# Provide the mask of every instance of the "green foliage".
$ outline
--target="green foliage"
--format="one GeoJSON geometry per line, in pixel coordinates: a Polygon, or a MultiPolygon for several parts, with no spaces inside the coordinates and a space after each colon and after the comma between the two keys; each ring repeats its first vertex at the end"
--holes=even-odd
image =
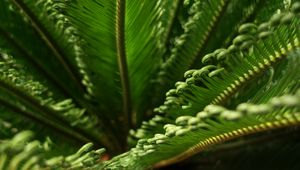
{"type": "Polygon", "coordinates": [[[31,169],[137,169],[160,168],[183,161],[182,168],[196,169],[200,167],[210,169],[224,167],[244,168],[242,161],[247,158],[255,161],[264,155],[276,160],[276,165],[265,164],[264,168],[280,169],[289,166],[298,169],[297,161],[277,161],[294,152],[299,151],[299,145],[294,140],[300,121],[299,113],[300,105],[300,2],[289,0],[276,0],[272,1],[256,0],[243,1],[233,0],[118,0],[114,1],[104,0],[0,0],[0,169],[24,170],[31,169]],[[218,159],[221,164],[201,165],[210,158],[218,159]],[[104,149],[92,150],[93,143],[97,147],[106,148],[107,154],[103,156],[104,149]],[[275,155],[270,153],[271,150],[283,151],[275,155]],[[256,141],[263,142],[261,146],[254,145],[256,141]],[[289,147],[281,148],[282,142],[289,147]],[[246,149],[239,148],[250,144],[246,149]],[[282,135],[285,140],[280,140],[282,135]]]}
{"type": "Polygon", "coordinates": [[[101,163],[99,160],[100,157],[105,150],[104,149],[92,150],[93,144],[91,143],[86,144],[79,149],[76,153],[66,156],[59,155],[57,156],[50,156],[46,154],[51,148],[51,141],[49,138],[43,143],[36,140],[32,140],[33,136],[32,132],[28,131],[22,131],[9,140],[5,140],[1,141],[0,152],[0,169],[21,169],[19,170],[36,169],[80,169],[89,167],[97,163],[101,167],[101,163]]]}

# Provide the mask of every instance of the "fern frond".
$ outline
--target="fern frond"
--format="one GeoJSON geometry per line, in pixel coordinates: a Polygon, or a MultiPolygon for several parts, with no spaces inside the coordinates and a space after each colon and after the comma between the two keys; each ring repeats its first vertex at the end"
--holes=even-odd
{"type": "Polygon", "coordinates": [[[53,64],[53,61],[50,56],[52,54],[43,46],[39,46],[39,48],[36,48],[38,44],[43,44],[43,42],[36,36],[28,23],[21,17],[7,1],[0,1],[1,12],[1,18],[0,31],[1,40],[0,43],[1,48],[1,52],[4,51],[9,54],[13,55],[17,61],[26,67],[27,71],[33,76],[38,79],[44,81],[48,81],[48,87],[52,89],[59,89],[64,95],[65,93],[62,83],[59,79],[65,79],[65,77],[61,76],[52,72],[52,69],[57,69],[56,65],[53,64]],[[48,61],[49,65],[43,65],[41,61],[48,61]],[[8,24],[13,19],[18,27],[13,24],[8,24]],[[37,71],[41,74],[36,74],[37,71]],[[30,41],[32,43],[27,43],[30,41]]]}
{"type": "Polygon", "coordinates": [[[103,0],[98,2],[94,1],[78,0],[80,1],[71,1],[66,4],[66,14],[70,20],[78,30],[85,43],[83,43],[84,51],[85,55],[81,61],[87,65],[86,75],[90,80],[92,85],[89,93],[95,98],[96,102],[101,103],[99,107],[103,113],[112,113],[106,115],[111,119],[121,116],[122,108],[120,107],[122,102],[122,95],[121,97],[122,90],[118,68],[117,55],[116,34],[116,1],[107,1],[103,0]]]}
{"type": "Polygon", "coordinates": [[[63,28],[55,26],[53,21],[57,20],[58,14],[55,13],[55,3],[51,1],[44,1],[42,0],[37,2],[17,0],[13,0],[13,2],[30,21],[34,28],[43,39],[46,45],[50,48],[57,60],[61,65],[61,66],[65,71],[77,87],[78,90],[84,91],[79,74],[75,69],[74,60],[76,56],[72,47],[73,46],[69,47],[69,43],[66,36],[61,37],[61,34],[65,31],[63,28]],[[48,15],[45,13],[51,13],[52,17],[48,15]],[[70,63],[71,60],[73,63],[70,63]]]}
{"type": "MultiPolygon", "coordinates": [[[[72,2],[67,5],[67,11],[70,19],[79,30],[83,38],[87,44],[86,49],[87,56],[83,60],[89,67],[87,72],[94,86],[94,95],[98,102],[102,103],[101,108],[106,113],[114,113],[110,115],[111,119],[121,118],[120,112],[122,112],[122,108],[118,107],[122,101],[120,94],[126,91],[130,91],[132,112],[131,111],[133,124],[140,124],[144,113],[149,107],[148,97],[154,84],[149,83],[156,73],[157,68],[161,60],[162,53],[156,43],[156,33],[159,29],[155,24],[159,16],[159,8],[156,1],[126,1],[125,8],[125,20],[124,31],[124,35],[125,51],[128,68],[128,74],[130,89],[124,91],[121,86],[120,79],[121,71],[118,67],[117,56],[117,35],[114,33],[118,24],[116,20],[117,10],[116,2],[107,1],[103,0],[98,2],[88,1],[81,0],[81,1],[72,2]],[[98,50],[99,46],[102,48],[100,52],[98,50]]],[[[126,79],[123,74],[122,77],[126,79]]]]}
{"type": "MultiPolygon", "coordinates": [[[[213,50],[221,47],[223,41],[234,28],[241,22],[241,18],[245,18],[248,14],[250,9],[257,3],[253,1],[246,1],[242,3],[241,2],[225,0],[211,2],[205,1],[195,1],[190,10],[190,15],[183,27],[184,33],[176,38],[174,44],[171,48],[169,56],[162,66],[158,75],[158,80],[164,88],[169,89],[174,83],[182,78],[183,73],[191,67],[193,63],[199,67],[201,58],[200,56],[213,50]]],[[[160,94],[166,91],[160,90],[160,94]]]]}
{"type": "Polygon", "coordinates": [[[159,19],[161,17],[159,8],[158,1],[136,0],[128,1],[127,5],[125,34],[126,38],[129,74],[130,81],[132,94],[133,115],[134,121],[136,125],[140,125],[145,116],[145,111],[146,113],[151,105],[149,101],[152,95],[152,91],[154,87],[154,83],[152,81],[157,73],[158,67],[162,60],[162,53],[164,49],[158,46],[156,38],[157,38],[157,34],[160,30],[160,27],[157,27],[156,23],[159,19]]]}
{"type": "MultiPolygon", "coordinates": [[[[79,104],[83,100],[78,96],[86,95],[81,93],[74,93],[74,91],[79,91],[73,83],[67,85],[64,81],[73,82],[65,72],[61,72],[62,67],[57,59],[55,58],[53,53],[32,27],[30,23],[23,13],[7,0],[0,2],[1,12],[1,17],[0,32],[1,39],[0,44],[2,49],[5,49],[8,53],[13,55],[17,61],[27,67],[31,74],[36,78],[43,81],[49,81],[49,87],[53,87],[53,89],[58,89],[63,94],[75,98],[79,104]],[[9,24],[13,20],[15,24],[9,24]],[[36,74],[38,71],[42,75],[36,74]],[[44,64],[46,62],[49,64],[44,64]]],[[[74,59],[79,60],[78,63],[81,67],[82,65],[79,58],[82,53],[80,50],[80,43],[78,39],[75,35],[76,30],[70,26],[63,15],[58,12],[57,8],[52,8],[51,11],[47,11],[52,14],[57,14],[51,17],[46,15],[46,11],[43,11],[43,15],[39,17],[46,18],[45,22],[49,24],[48,28],[52,30],[51,35],[55,34],[57,39],[56,40],[62,43],[66,51],[72,51],[72,55],[68,55],[72,60],[73,65],[77,64],[74,59]]],[[[45,10],[46,7],[44,7],[38,10],[45,10]]],[[[84,78],[83,82],[88,82],[84,78]]],[[[53,6],[53,2],[49,4],[53,6]]]]}
{"type": "MultiPolygon", "coordinates": [[[[62,13],[63,8],[61,2],[48,1],[50,3],[30,2],[22,2],[21,6],[27,9],[33,19],[44,28],[37,28],[37,26],[33,29],[30,22],[28,21],[28,17],[24,17],[24,10],[23,12],[13,6],[5,0],[6,1],[1,1],[1,7],[3,10],[3,15],[0,16],[3,21],[0,25],[1,30],[8,34],[7,35],[2,43],[2,38],[0,44],[10,53],[14,55],[18,62],[23,64],[31,70],[32,76],[38,80],[43,82],[46,77],[51,82],[46,86],[53,87],[50,85],[54,82],[55,85],[53,89],[57,89],[67,95],[59,99],[71,98],[70,97],[74,98],[75,103],[87,109],[85,115],[87,114],[97,120],[96,122],[101,121],[97,126],[101,126],[101,129],[108,128],[107,132],[110,139],[113,138],[113,133],[111,133],[106,119],[100,116],[98,116],[104,119],[99,119],[95,117],[96,113],[100,111],[90,102],[90,96],[86,94],[84,89],[76,85],[67,73],[66,71],[62,71],[62,66],[58,59],[54,57],[54,50],[60,50],[58,49],[51,49],[45,40],[41,39],[36,32],[36,29],[42,29],[42,34],[47,34],[46,39],[52,39],[51,42],[60,48],[64,49],[60,55],[60,59],[65,61],[65,66],[74,71],[71,67],[79,68],[74,75],[80,72],[83,76],[82,82],[89,92],[92,86],[89,79],[86,75],[85,71],[86,65],[82,62],[81,58],[84,54],[81,45],[81,39],[76,35],[77,31],[70,24],[70,22],[62,13]],[[44,72],[46,76],[43,77],[38,75],[39,72],[44,72]],[[9,24],[12,19],[19,24],[9,24]],[[22,54],[25,50],[26,54],[22,54]],[[38,14],[40,11],[41,15],[38,14]],[[49,64],[44,64],[46,62],[49,64]]],[[[98,136],[101,140],[106,138],[101,135],[98,136]]]]}
{"type": "MultiPolygon", "coordinates": [[[[226,150],[236,151],[242,146],[254,143],[266,139],[271,140],[275,147],[279,147],[277,138],[282,135],[295,147],[299,146],[288,133],[297,131],[300,124],[300,3],[295,0],[275,0],[271,2],[260,0],[241,1],[235,0],[112,0],[0,0],[0,165],[0,169],[142,169],[159,168],[180,162],[192,157],[204,161],[214,153],[226,154],[226,150]],[[104,162],[107,158],[100,158],[104,150],[91,151],[92,143],[106,147],[110,155],[118,154],[122,151],[130,150],[104,162]],[[33,130],[39,132],[34,141],[32,132],[22,130],[33,130]],[[70,155],[84,143],[88,143],[75,153],[70,155]],[[175,82],[175,88],[168,91],[175,82]],[[158,108],[152,109],[159,104],[158,108]]],[[[292,148],[286,148],[286,154],[291,152],[292,148]]],[[[237,156],[232,152],[231,157],[237,156]]]]}
{"type": "Polygon", "coordinates": [[[243,169],[247,170],[258,169],[270,169],[270,168],[279,170],[284,169],[296,169],[300,166],[298,160],[299,152],[300,146],[298,142],[299,140],[299,126],[291,128],[286,128],[270,131],[262,132],[258,134],[249,135],[220,145],[216,145],[204,151],[200,154],[194,156],[182,162],[166,167],[166,169],[210,169],[212,168],[216,170],[238,170],[243,169]]]}
{"type": "MultiPolygon", "coordinates": [[[[184,115],[193,115],[198,112],[204,107],[210,103],[214,103],[224,104],[222,100],[227,99],[226,95],[233,96],[237,91],[233,92],[233,88],[241,89],[244,85],[240,87],[239,83],[245,83],[250,82],[251,73],[253,77],[260,76],[261,72],[258,71],[265,65],[267,69],[271,65],[275,65],[275,61],[285,63],[283,58],[279,57],[281,52],[281,54],[284,58],[288,57],[292,66],[290,71],[291,75],[291,79],[296,78],[294,84],[294,89],[299,87],[299,78],[293,77],[298,74],[297,63],[299,63],[298,42],[299,30],[296,29],[299,21],[291,16],[290,20],[293,24],[286,26],[286,22],[282,22],[282,24],[270,26],[274,37],[267,39],[258,38],[257,43],[253,43],[252,47],[239,49],[241,44],[233,50],[238,54],[231,58],[229,53],[224,53],[223,54],[213,53],[206,56],[203,61],[206,62],[209,57],[211,57],[220,63],[216,66],[208,66],[203,68],[208,69],[215,69],[215,71],[194,70],[188,71],[185,75],[187,79],[186,84],[184,83],[178,84],[177,89],[172,90],[167,94],[167,98],[171,102],[165,102],[165,105],[160,107],[160,111],[168,113],[167,114],[166,118],[161,117],[157,117],[144,124],[140,130],[132,134],[138,138],[147,138],[156,133],[163,133],[158,128],[168,123],[172,123],[177,116],[184,115]],[[205,97],[212,97],[214,92],[225,83],[231,78],[235,81],[225,86],[227,86],[224,94],[215,96],[215,100],[211,100],[205,97]],[[224,74],[239,73],[241,76],[232,75],[222,76],[222,83],[218,83],[218,80],[213,78],[217,75],[224,74]],[[265,45],[268,41],[268,48],[264,48],[264,52],[255,52],[261,43],[265,45]],[[206,88],[212,88],[209,90],[192,88],[195,86],[206,88]],[[292,29],[292,35],[287,34],[287,29],[292,29]],[[202,105],[198,105],[203,102],[209,102],[202,105]],[[244,71],[240,70],[239,72],[238,69],[244,69],[244,71]],[[248,51],[249,49],[253,49],[253,51],[248,51]],[[276,49],[280,49],[279,53],[276,49]],[[237,65],[242,67],[234,67],[237,65]],[[221,68],[221,69],[216,69],[217,67],[221,68]],[[250,70],[252,66],[253,71],[250,70]],[[226,73],[223,69],[225,67],[226,73]],[[225,77],[231,77],[228,79],[225,77]],[[233,93],[229,93],[230,90],[233,93]],[[284,33],[281,31],[285,30],[284,33]]],[[[282,85],[282,87],[278,86],[270,91],[273,91],[263,99],[261,101],[270,99],[270,98],[283,92],[283,90],[287,88],[287,83],[282,81],[276,85],[282,85]]],[[[239,92],[240,97],[244,95],[244,92],[239,92]]],[[[283,16],[289,16],[289,13],[284,13],[283,16]]],[[[274,16],[270,22],[270,23],[274,23],[274,16]]],[[[233,41],[236,43],[239,38],[233,41]]],[[[234,48],[230,47],[231,51],[234,48]]],[[[248,94],[248,99],[251,98],[248,94]]],[[[287,65],[283,64],[285,68],[287,65]]]]}
{"type": "Polygon", "coordinates": [[[108,141],[105,142],[106,138],[103,137],[103,130],[98,130],[102,127],[99,123],[99,119],[87,113],[85,109],[79,108],[69,99],[64,99],[47,89],[43,84],[32,79],[32,77],[27,75],[22,67],[18,70],[13,67],[18,67],[12,58],[6,55],[6,59],[2,61],[0,69],[1,71],[0,75],[1,105],[13,111],[14,113],[23,115],[24,117],[28,117],[35,120],[39,124],[43,124],[47,125],[49,129],[53,128],[68,135],[84,142],[93,141],[100,141],[105,145],[110,146],[110,149],[113,148],[108,141]],[[74,130],[74,128],[81,132],[90,137],[85,137],[74,130]]]}
{"type": "Polygon", "coordinates": [[[180,161],[204,150],[210,146],[217,144],[243,136],[264,131],[278,129],[285,127],[291,127],[299,124],[299,112],[300,90],[294,95],[287,95],[276,98],[274,98],[265,104],[258,105],[247,103],[243,103],[237,106],[236,110],[229,110],[217,105],[209,105],[195,116],[181,116],[176,119],[176,124],[168,124],[164,126],[165,130],[166,130],[164,134],[156,134],[153,138],[145,139],[140,139],[136,147],[130,150],[126,156],[113,159],[107,166],[112,168],[119,167],[127,168],[131,167],[146,168],[156,163],[155,167],[160,167],[180,161]],[[116,162],[131,162],[124,167],[116,162]],[[136,160],[134,161],[127,161],[129,160],[136,160]]]}
{"type": "Polygon", "coordinates": [[[164,104],[155,110],[161,113],[167,113],[165,120],[151,121],[154,123],[145,123],[145,127],[138,131],[135,136],[143,137],[150,136],[162,129],[163,124],[172,122],[178,115],[193,115],[195,114],[209,104],[221,104],[225,102],[235,94],[252,79],[259,76],[273,65],[283,60],[289,54],[291,54],[299,48],[299,30],[297,27],[299,20],[298,16],[296,17],[291,13],[288,12],[281,15],[286,16],[293,16],[290,20],[290,24],[283,23],[278,25],[274,25],[266,28],[268,30],[260,30],[265,24],[261,24],[259,30],[253,36],[251,32],[258,26],[251,24],[245,24],[240,27],[241,33],[246,27],[250,33],[244,32],[233,40],[233,44],[227,49],[220,49],[203,57],[203,63],[211,62],[213,64],[209,64],[198,70],[191,70],[186,72],[185,75],[186,81],[176,83],[176,88],[169,91],[166,95],[166,100],[164,104]],[[266,34],[271,33],[272,31],[272,36],[266,37],[266,34]],[[243,38],[249,38],[244,40],[243,38]]]}
{"type": "Polygon", "coordinates": [[[63,156],[55,156],[49,157],[47,152],[51,152],[49,147],[50,143],[47,141],[43,143],[33,139],[33,133],[30,131],[22,131],[14,136],[12,139],[5,139],[1,141],[0,150],[0,170],[11,169],[19,170],[36,169],[82,169],[91,167],[95,165],[101,166],[99,160],[105,149],[92,150],[93,144],[89,143],[83,146],[75,153],[71,155],[63,156]]]}

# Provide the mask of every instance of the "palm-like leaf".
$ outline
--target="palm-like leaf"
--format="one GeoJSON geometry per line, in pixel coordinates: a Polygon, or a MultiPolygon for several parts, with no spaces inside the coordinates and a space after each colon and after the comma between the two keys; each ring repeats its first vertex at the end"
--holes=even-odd
{"type": "MultiPolygon", "coordinates": [[[[86,1],[82,0],[70,4],[69,15],[81,32],[87,44],[87,49],[88,56],[84,60],[89,66],[88,75],[91,79],[95,89],[93,94],[102,102],[108,101],[101,106],[107,114],[109,112],[116,114],[122,112],[122,107],[120,107],[122,102],[121,93],[125,96],[123,99],[123,119],[127,119],[128,114],[134,113],[134,118],[139,119],[134,121],[140,121],[145,107],[142,106],[146,104],[143,100],[143,95],[147,95],[151,84],[148,83],[153,76],[157,65],[156,63],[160,61],[160,51],[156,45],[154,39],[155,24],[158,9],[154,1],[128,1],[125,6],[122,1],[116,1],[116,4],[109,1],[86,1]],[[109,100],[104,100],[104,98],[112,98],[109,100]],[[118,16],[122,14],[126,16],[118,16]],[[100,53],[98,48],[101,48],[100,53]]],[[[110,115],[114,117],[121,115],[110,115]]]]}
{"type": "MultiPolygon", "coordinates": [[[[0,165],[0,169],[121,169],[142,169],[152,167],[158,168],[184,160],[200,152],[212,155],[216,152],[225,153],[224,148],[234,150],[240,145],[244,145],[267,138],[275,139],[277,135],[284,135],[292,146],[284,150],[282,154],[289,154],[293,146],[298,147],[284,131],[299,125],[299,66],[300,62],[299,42],[300,34],[299,2],[276,0],[271,2],[262,0],[248,1],[226,0],[164,0],[160,1],[142,0],[72,0],[68,1],[60,0],[2,0],[0,4],[0,110],[0,165]],[[132,147],[129,151],[115,157],[104,163],[99,160],[103,150],[90,151],[91,143],[84,145],[77,153],[70,156],[63,156],[78,150],[78,146],[90,142],[107,148],[109,154],[114,155],[132,147]],[[45,143],[31,140],[32,132],[21,132],[23,128],[38,131],[37,137],[41,142],[48,136],[45,143]],[[65,141],[70,145],[60,144],[60,139],[65,141]],[[49,149],[50,142],[55,149],[49,149]],[[175,84],[175,88],[167,91],[175,84]]],[[[205,160],[201,154],[193,158],[197,161],[205,160]]],[[[240,153],[236,151],[229,155],[233,158],[240,153]]],[[[275,140],[274,147],[279,147],[275,140]]]]}

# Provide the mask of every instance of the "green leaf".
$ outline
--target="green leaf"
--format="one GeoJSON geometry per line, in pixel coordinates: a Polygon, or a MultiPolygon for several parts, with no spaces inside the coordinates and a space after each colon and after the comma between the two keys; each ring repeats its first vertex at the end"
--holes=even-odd
{"type": "Polygon", "coordinates": [[[75,153],[70,155],[64,156],[48,156],[49,152],[54,152],[48,149],[50,144],[51,146],[51,141],[49,144],[49,140],[42,143],[36,140],[33,140],[33,133],[30,131],[22,131],[14,136],[13,138],[1,141],[0,150],[0,170],[11,169],[25,170],[28,169],[83,169],[91,167],[95,165],[101,166],[101,163],[98,162],[98,160],[102,155],[106,149],[92,150],[93,145],[92,143],[88,143],[84,145],[75,153]]]}
{"type": "MultiPolygon", "coordinates": [[[[6,22],[1,22],[0,31],[4,41],[0,43],[6,50],[14,55],[18,62],[24,64],[32,75],[40,81],[44,82],[46,77],[51,83],[46,83],[50,88],[52,83],[55,85],[53,89],[58,89],[63,95],[59,96],[59,100],[65,100],[63,96],[72,97],[76,103],[85,108],[89,118],[96,120],[90,122],[102,122],[97,124],[98,127],[109,129],[110,125],[106,121],[105,117],[101,116],[102,120],[95,117],[97,111],[99,110],[88,100],[90,96],[86,95],[82,87],[81,80],[77,78],[80,71],[85,76],[85,65],[81,62],[81,58],[83,55],[81,47],[81,41],[76,35],[76,30],[70,24],[70,23],[62,13],[61,3],[55,2],[51,2],[44,4],[40,2],[27,2],[15,1],[20,8],[24,8],[22,12],[15,8],[6,1],[4,1],[0,4],[3,11],[2,19],[6,22]],[[17,24],[9,24],[13,17],[17,24]],[[44,73],[44,77],[38,75],[39,72],[44,73]],[[74,67],[79,69],[74,71],[74,67]],[[20,27],[21,25],[25,27],[20,27]]],[[[83,77],[82,83],[86,85],[88,91],[90,83],[89,82],[88,77],[83,77]]],[[[114,138],[110,130],[106,130],[108,138],[114,138]]],[[[107,137],[99,136],[97,138],[105,141],[107,137]]],[[[89,121],[86,118],[80,121],[89,121]]],[[[53,93],[58,94],[56,90],[53,93]]],[[[109,150],[114,150],[113,148],[109,148],[109,150]]]]}
{"type": "MultiPolygon", "coordinates": [[[[300,18],[292,18],[288,26],[284,23],[272,26],[267,30],[263,30],[264,33],[272,29],[272,35],[262,40],[261,32],[256,32],[255,35],[248,35],[256,40],[247,49],[243,46],[247,41],[244,42],[240,40],[248,34],[246,33],[238,36],[233,40],[234,44],[227,49],[220,49],[210,54],[206,55],[210,57],[210,62],[218,62],[217,66],[209,64],[198,70],[191,70],[186,72],[185,75],[186,81],[176,83],[176,89],[171,89],[166,95],[166,100],[163,105],[155,110],[166,115],[162,118],[155,120],[155,118],[145,123],[143,127],[132,134],[137,138],[148,138],[152,136],[156,133],[161,133],[164,124],[171,123],[179,116],[186,115],[194,115],[209,104],[224,104],[238,94],[242,96],[245,94],[239,92],[245,85],[250,84],[257,77],[261,75],[273,65],[283,61],[287,56],[291,55],[295,52],[295,60],[298,61],[298,53],[296,52],[299,47],[298,37],[299,35],[299,30],[297,27],[300,18]]],[[[297,69],[294,71],[291,76],[297,74],[297,69]]],[[[283,16],[287,16],[291,13],[283,13],[283,16]]],[[[248,92],[248,98],[251,97],[248,92]]],[[[292,68],[298,67],[294,65],[292,68]]]]}
{"type": "MultiPolygon", "coordinates": [[[[125,21],[124,29],[119,31],[124,31],[125,37],[123,46],[126,51],[126,58],[128,66],[128,74],[123,69],[118,69],[118,63],[117,42],[119,33],[115,32],[118,23],[116,19],[118,11],[115,2],[107,1],[90,1],[80,0],[69,4],[68,13],[71,19],[79,30],[86,43],[86,52],[88,55],[83,60],[89,67],[87,73],[91,80],[94,88],[93,95],[98,99],[101,104],[101,109],[106,113],[112,113],[110,117],[120,116],[122,99],[120,95],[121,92],[129,101],[127,101],[128,108],[132,107],[132,121],[138,124],[141,121],[143,112],[147,109],[148,97],[151,92],[152,84],[148,83],[153,77],[160,62],[161,50],[157,47],[155,39],[155,30],[158,30],[155,24],[158,16],[159,9],[155,1],[127,1],[125,11],[125,21]],[[130,85],[130,89],[124,90],[121,89],[121,83],[130,85]],[[128,82],[124,83],[127,78],[126,73],[128,76],[128,82]]],[[[123,67],[126,65],[123,62],[123,67]]]]}
{"type": "Polygon", "coordinates": [[[222,43],[236,26],[240,24],[251,12],[251,8],[257,4],[253,1],[248,1],[242,2],[225,0],[211,2],[207,1],[195,1],[190,8],[189,13],[189,17],[183,26],[184,32],[174,39],[174,44],[166,55],[168,55],[167,59],[161,66],[157,81],[160,83],[158,88],[161,89],[161,86],[165,89],[159,90],[158,95],[165,93],[167,89],[171,88],[174,83],[182,78],[183,73],[191,67],[199,67],[201,58],[204,54],[210,52],[215,49],[222,47],[222,43]],[[195,66],[192,66],[193,62],[195,66]]]}
{"type": "Polygon", "coordinates": [[[85,42],[83,45],[85,54],[82,59],[83,63],[88,66],[86,71],[86,75],[90,80],[92,84],[90,92],[95,98],[96,102],[100,103],[99,107],[102,111],[106,115],[115,120],[118,115],[119,117],[122,110],[121,104],[122,105],[120,76],[118,70],[116,36],[116,2],[101,0],[103,1],[95,1],[79,0],[77,1],[72,1],[66,6],[67,15],[78,30],[85,42]]]}
{"type": "MultiPolygon", "coordinates": [[[[101,125],[98,118],[86,112],[86,109],[79,108],[69,99],[65,99],[55,95],[52,91],[50,91],[41,83],[36,81],[29,75],[26,72],[22,67],[17,65],[13,59],[6,55],[5,58],[1,61],[0,86],[0,101],[1,105],[11,110],[15,113],[36,121],[36,123],[44,125],[51,130],[58,131],[59,133],[63,133],[80,141],[86,142],[91,141],[100,142],[104,145],[109,146],[109,149],[113,149],[110,142],[108,142],[106,137],[101,129],[101,125]]],[[[9,116],[13,118],[13,115],[9,116]]]]}
{"type": "Polygon", "coordinates": [[[299,150],[293,138],[299,126],[300,76],[299,72],[300,56],[300,17],[300,3],[295,0],[275,0],[271,2],[262,0],[243,1],[233,0],[217,0],[213,1],[201,0],[111,0],[1,0],[0,5],[0,162],[0,169],[136,169],[159,168],[188,159],[187,163],[197,162],[194,168],[211,169],[209,162],[213,160],[213,167],[240,167],[243,158],[256,149],[252,142],[262,142],[261,149],[268,152],[267,143],[273,143],[276,151],[283,150],[282,154],[268,156],[270,160],[278,162],[278,167],[282,167],[281,163],[292,163],[289,167],[298,168],[294,158],[287,162],[279,160],[290,154],[299,150]],[[85,145],[74,154],[81,144],[91,142],[107,148],[109,155],[101,158],[103,150],[91,151],[92,143],[85,145]],[[33,134],[22,130],[32,130],[37,132],[37,140],[33,140],[33,134]],[[130,150],[114,157],[105,163],[101,161],[129,149],[130,150]],[[286,138],[287,147],[282,147],[278,142],[286,138]],[[243,156],[238,149],[242,147],[245,152],[243,156]],[[215,164],[219,158],[227,161],[215,164]],[[175,88],[171,89],[163,96],[175,82],[175,88]],[[161,106],[153,110],[159,103],[161,106]]]}
{"type": "Polygon", "coordinates": [[[300,92],[299,89],[296,95],[287,95],[272,99],[265,104],[258,105],[247,103],[243,103],[237,106],[236,110],[229,110],[221,106],[215,105],[209,105],[204,108],[204,111],[200,112],[195,116],[181,116],[176,119],[176,124],[169,124],[164,126],[166,131],[162,134],[157,134],[153,137],[148,139],[140,139],[136,147],[131,149],[130,151],[122,156],[116,157],[106,164],[108,168],[128,168],[132,167],[147,168],[156,163],[156,168],[168,165],[183,160],[204,150],[211,146],[251,134],[271,130],[294,126],[299,124],[299,110],[300,92]],[[123,164],[120,162],[128,162],[128,164],[123,164]]]}
{"type": "MultiPolygon", "coordinates": [[[[61,67],[68,76],[73,83],[78,88],[76,89],[84,92],[83,86],[81,83],[81,79],[78,72],[75,68],[76,68],[75,61],[76,55],[74,52],[74,46],[70,46],[66,36],[60,37],[66,30],[60,25],[61,27],[56,26],[54,21],[58,21],[59,13],[55,9],[55,3],[51,1],[46,1],[42,0],[38,2],[27,1],[19,0],[13,0],[13,2],[21,11],[25,15],[32,25],[35,30],[43,40],[44,42],[53,53],[53,56],[60,65],[61,67]]],[[[69,34],[69,39],[73,38],[69,34]]],[[[67,31],[72,31],[71,29],[67,31]]]]}
{"type": "Polygon", "coordinates": [[[63,87],[64,87],[63,82],[66,78],[63,74],[59,74],[53,70],[59,70],[59,66],[55,62],[50,51],[44,46],[42,41],[35,33],[28,22],[20,15],[16,11],[7,1],[1,1],[0,8],[1,6],[1,18],[0,31],[1,41],[0,39],[1,52],[5,50],[9,54],[13,55],[17,61],[22,64],[25,69],[33,76],[39,80],[43,81],[47,80],[49,88],[54,89],[58,89],[65,93],[63,87]],[[8,24],[12,20],[17,24],[8,24]],[[47,61],[47,65],[43,64],[44,61],[47,61]]]}

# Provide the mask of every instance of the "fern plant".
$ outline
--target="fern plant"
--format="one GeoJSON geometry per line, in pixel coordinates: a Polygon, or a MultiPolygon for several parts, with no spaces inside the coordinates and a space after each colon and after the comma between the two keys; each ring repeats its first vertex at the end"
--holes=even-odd
{"type": "Polygon", "coordinates": [[[0,170],[56,169],[192,169],[298,169],[299,148],[300,101],[300,3],[295,0],[245,0],[115,0],[0,0],[0,170]]]}

